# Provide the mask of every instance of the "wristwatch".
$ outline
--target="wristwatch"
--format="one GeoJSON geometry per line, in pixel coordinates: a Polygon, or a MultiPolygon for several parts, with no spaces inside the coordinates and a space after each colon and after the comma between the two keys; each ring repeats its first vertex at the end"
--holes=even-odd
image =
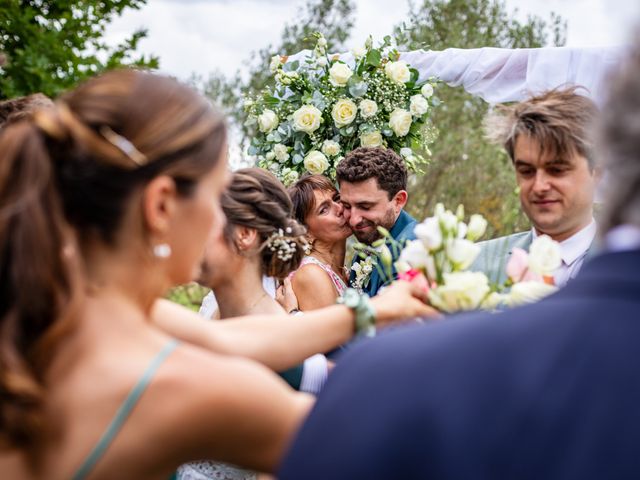
{"type": "Polygon", "coordinates": [[[370,337],[375,336],[376,330],[375,324],[376,316],[375,310],[369,298],[366,294],[361,294],[355,289],[349,288],[345,290],[342,296],[338,298],[337,303],[342,304],[352,309],[355,315],[355,333],[370,337]]]}

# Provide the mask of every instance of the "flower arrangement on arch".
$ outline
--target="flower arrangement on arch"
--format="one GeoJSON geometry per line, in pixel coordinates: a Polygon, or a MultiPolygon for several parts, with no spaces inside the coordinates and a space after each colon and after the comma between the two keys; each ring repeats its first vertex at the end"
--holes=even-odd
{"type": "Polygon", "coordinates": [[[440,102],[434,95],[435,79],[418,83],[418,71],[399,59],[399,54],[391,45],[389,36],[379,48],[373,48],[371,37],[364,46],[351,49],[352,59],[326,54],[327,41],[321,34],[315,33],[316,43],[314,50],[302,60],[293,60],[277,55],[272,58],[270,68],[276,83],[256,96],[245,99],[244,109],[248,114],[248,123],[257,127],[257,133],[250,143],[248,154],[257,157],[258,165],[273,172],[287,185],[296,181],[302,173],[307,172],[335,177],[335,168],[346,153],[360,146],[385,146],[399,153],[411,171],[416,171],[430,153],[427,146],[435,139],[436,130],[430,123],[431,108],[440,102]]]}

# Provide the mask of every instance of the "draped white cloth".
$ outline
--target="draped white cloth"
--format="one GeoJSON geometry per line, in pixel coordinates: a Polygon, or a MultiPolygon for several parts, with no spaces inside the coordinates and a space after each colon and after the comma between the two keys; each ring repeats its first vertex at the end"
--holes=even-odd
{"type": "MultiPolygon", "coordinates": [[[[497,103],[523,100],[534,94],[557,87],[575,85],[585,87],[584,94],[589,96],[600,106],[605,98],[607,77],[622,63],[627,47],[594,47],[590,48],[552,47],[525,49],[510,49],[494,48],[462,49],[452,48],[440,51],[426,51],[420,50],[401,53],[401,58],[419,71],[419,80],[423,81],[433,76],[453,87],[461,86],[469,93],[480,97],[490,103],[497,103]]],[[[289,57],[288,61],[301,60],[312,52],[306,50],[289,57]]],[[[353,57],[351,53],[340,54],[341,59],[349,64],[353,64],[353,57]]]]}
{"type": "Polygon", "coordinates": [[[421,82],[432,75],[453,87],[461,86],[469,93],[480,97],[490,103],[496,103],[522,100],[546,90],[561,86],[578,85],[586,88],[585,94],[589,96],[598,104],[603,103],[608,75],[623,62],[625,47],[582,48],[556,47],[548,48],[518,49],[485,48],[473,49],[448,49],[441,51],[414,51],[401,54],[401,58],[419,71],[421,82]]]}

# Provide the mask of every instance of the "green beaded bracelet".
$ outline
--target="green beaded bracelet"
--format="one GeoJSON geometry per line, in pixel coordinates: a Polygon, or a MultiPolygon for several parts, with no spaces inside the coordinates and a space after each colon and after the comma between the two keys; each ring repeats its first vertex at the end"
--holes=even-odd
{"type": "Polygon", "coordinates": [[[348,288],[341,297],[338,298],[337,303],[342,304],[352,309],[355,314],[355,333],[370,337],[375,336],[376,330],[375,324],[376,316],[375,310],[369,298],[366,294],[361,294],[356,290],[352,288],[348,288]]]}

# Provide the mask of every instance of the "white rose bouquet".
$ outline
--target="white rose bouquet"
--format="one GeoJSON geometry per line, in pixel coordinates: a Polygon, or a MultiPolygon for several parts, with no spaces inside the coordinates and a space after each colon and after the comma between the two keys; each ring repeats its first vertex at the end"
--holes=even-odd
{"type": "Polygon", "coordinates": [[[327,55],[327,42],[321,34],[315,34],[316,46],[304,60],[288,61],[287,57],[277,55],[272,58],[269,67],[276,84],[245,102],[249,125],[256,125],[256,133],[248,149],[248,154],[256,157],[259,166],[270,170],[287,184],[305,172],[320,173],[334,178],[336,164],[350,151],[361,146],[385,146],[398,152],[412,171],[418,170],[430,154],[428,144],[434,140],[436,130],[429,121],[432,109],[440,103],[434,94],[435,78],[418,83],[418,71],[400,59],[399,53],[392,47],[388,38],[375,49],[370,38],[364,46],[355,47],[344,60],[337,55],[327,55]]]}

